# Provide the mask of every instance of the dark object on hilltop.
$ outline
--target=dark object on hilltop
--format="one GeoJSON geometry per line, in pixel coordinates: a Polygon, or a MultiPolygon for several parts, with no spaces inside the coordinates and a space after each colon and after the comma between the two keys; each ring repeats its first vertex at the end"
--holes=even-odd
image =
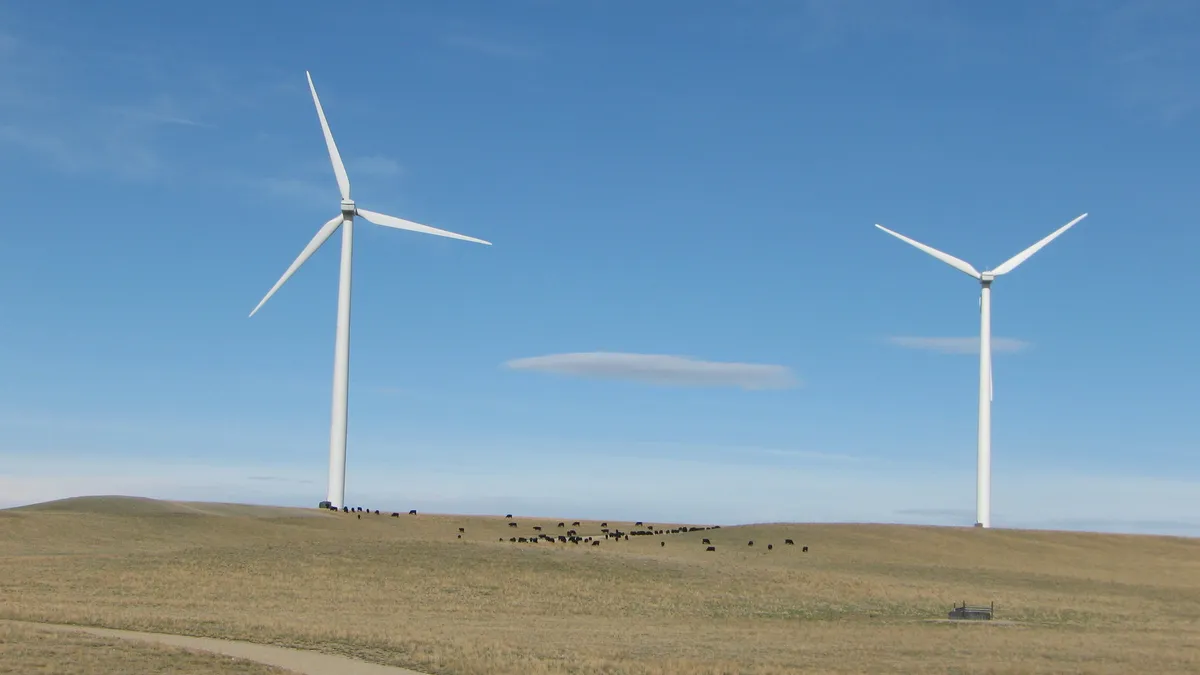
{"type": "Polygon", "coordinates": [[[994,613],[994,601],[988,606],[968,606],[965,602],[960,606],[955,606],[948,614],[948,618],[952,620],[989,620],[993,619],[994,613]]]}
{"type": "Polygon", "coordinates": [[[409,512],[410,515],[415,515],[417,514],[417,510],[415,509],[411,509],[409,512]]]}
{"type": "Polygon", "coordinates": [[[329,509],[333,508],[331,502],[326,500],[327,501],[321,501],[319,504],[319,508],[324,509],[329,509]]]}

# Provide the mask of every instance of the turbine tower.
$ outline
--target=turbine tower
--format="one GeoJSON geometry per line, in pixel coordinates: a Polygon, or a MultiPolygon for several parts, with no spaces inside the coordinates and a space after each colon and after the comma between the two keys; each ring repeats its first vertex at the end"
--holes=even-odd
{"type": "Polygon", "coordinates": [[[250,314],[251,318],[267,301],[338,228],[342,228],[342,234],[333,382],[329,477],[327,497],[328,505],[339,509],[344,506],[348,394],[350,313],[354,216],[359,216],[376,225],[436,235],[489,245],[490,242],[359,208],[351,198],[350,183],[318,97],[310,74],[305,71],[341,195],[340,213],[324,224],[287,270],[250,314]]]}
{"type": "Polygon", "coordinates": [[[969,263],[876,224],[877,228],[917,248],[951,266],[977,279],[981,285],[980,312],[980,371],[977,474],[977,518],[976,527],[991,528],[991,404],[993,396],[991,341],[991,285],[996,278],[1013,270],[1038,251],[1088,215],[1084,213],[994,269],[982,272],[978,271],[969,263]]]}

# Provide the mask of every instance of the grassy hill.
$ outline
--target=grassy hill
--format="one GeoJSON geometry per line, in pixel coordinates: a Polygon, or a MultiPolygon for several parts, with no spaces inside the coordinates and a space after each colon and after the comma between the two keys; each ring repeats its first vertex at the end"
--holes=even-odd
{"type": "MultiPolygon", "coordinates": [[[[81,497],[0,512],[0,617],[65,622],[251,640],[326,650],[436,673],[604,673],[609,674],[859,672],[1200,672],[1200,540],[1172,537],[880,525],[760,524],[587,543],[512,543],[509,538],[566,532],[602,537],[601,522],[560,518],[490,516],[350,514],[275,507],[159,501],[128,497],[81,497]],[[970,625],[933,622],[964,599],[970,604],[996,602],[997,618],[1014,624],[970,625]]],[[[647,528],[610,520],[606,525],[628,532],[647,528]]],[[[664,531],[680,524],[646,523],[664,531]]]]}

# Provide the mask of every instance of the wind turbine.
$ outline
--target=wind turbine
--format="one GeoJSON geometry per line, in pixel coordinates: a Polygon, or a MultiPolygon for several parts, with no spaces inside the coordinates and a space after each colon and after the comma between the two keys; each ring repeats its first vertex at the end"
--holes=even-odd
{"type": "Polygon", "coordinates": [[[347,425],[350,314],[353,237],[353,219],[357,215],[376,225],[436,235],[489,245],[490,242],[359,208],[351,198],[350,183],[317,94],[310,74],[305,71],[341,195],[340,213],[324,224],[287,270],[250,314],[251,318],[267,301],[340,226],[342,234],[333,383],[329,478],[327,497],[328,505],[339,509],[344,506],[347,425]]]}
{"type": "Polygon", "coordinates": [[[991,403],[993,398],[991,344],[991,308],[990,299],[991,285],[996,278],[1011,271],[1089,214],[1084,213],[992,270],[979,272],[969,263],[876,224],[877,228],[917,248],[951,266],[977,279],[981,285],[980,312],[980,373],[977,474],[977,527],[991,528],[991,403]]]}

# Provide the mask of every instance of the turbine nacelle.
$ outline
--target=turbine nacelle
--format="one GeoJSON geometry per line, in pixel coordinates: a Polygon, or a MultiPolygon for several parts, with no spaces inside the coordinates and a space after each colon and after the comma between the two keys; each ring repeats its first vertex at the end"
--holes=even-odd
{"type": "Polygon", "coordinates": [[[996,279],[996,274],[990,271],[980,272],[979,276],[980,282],[986,285],[990,283],[996,279]]]}
{"type": "Polygon", "coordinates": [[[350,199],[343,199],[341,202],[341,211],[344,217],[348,219],[357,213],[355,202],[350,199]]]}

